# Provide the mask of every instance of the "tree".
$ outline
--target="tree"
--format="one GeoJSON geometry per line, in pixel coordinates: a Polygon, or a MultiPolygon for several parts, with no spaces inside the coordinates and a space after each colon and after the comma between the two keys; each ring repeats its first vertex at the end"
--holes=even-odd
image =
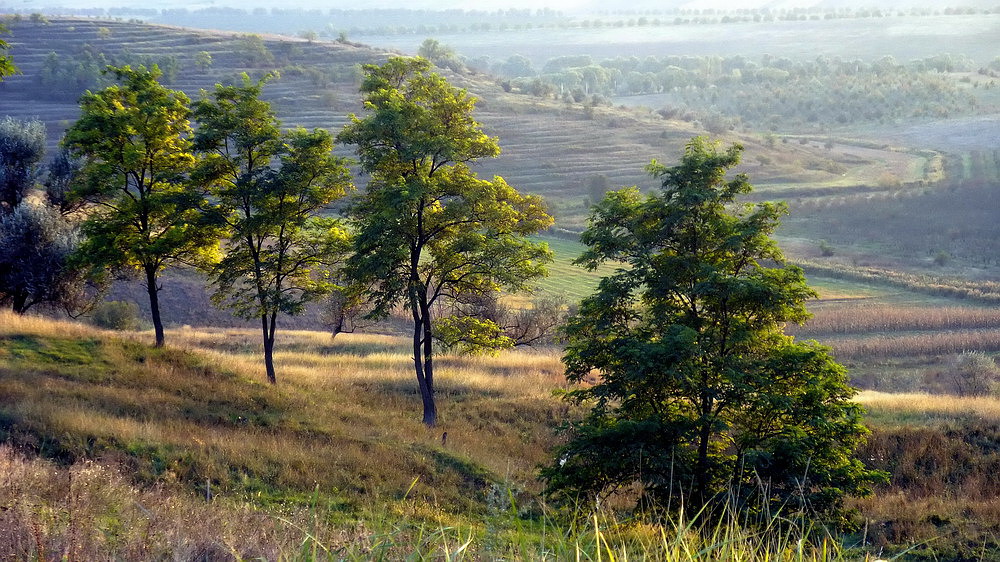
{"type": "Polygon", "coordinates": [[[64,216],[75,214],[86,205],[86,201],[79,197],[75,191],[74,184],[78,179],[83,164],[82,160],[73,156],[68,149],[62,147],[52,159],[47,168],[47,173],[44,179],[45,195],[47,203],[56,209],[64,216]]]}
{"type": "Polygon", "coordinates": [[[270,64],[274,62],[274,56],[268,48],[261,37],[255,34],[248,34],[240,36],[235,50],[239,53],[242,58],[242,62],[248,66],[254,67],[266,65],[270,64]]]}
{"type": "Polygon", "coordinates": [[[457,56],[453,49],[432,38],[428,38],[423,41],[418,49],[418,56],[426,59],[439,68],[447,68],[455,72],[464,72],[465,66],[457,56]]]}
{"type": "Polygon", "coordinates": [[[81,99],[81,116],[66,133],[64,143],[83,163],[73,197],[88,201],[92,207],[83,227],[85,239],[81,246],[81,257],[97,271],[140,271],[144,274],[157,346],[165,344],[158,298],[158,275],[166,267],[178,264],[201,264],[214,258],[218,245],[219,228],[209,220],[211,214],[201,212],[208,207],[203,191],[194,187],[188,176],[196,161],[191,151],[188,97],[181,92],[167,89],[158,82],[160,74],[158,67],[133,69],[127,66],[107,68],[121,82],[96,92],[86,92],[81,99]]]}
{"type": "Polygon", "coordinates": [[[786,208],[778,203],[744,204],[735,200],[752,189],[745,174],[727,180],[726,171],[738,164],[742,147],[737,144],[723,151],[702,137],[691,140],[679,165],[668,168],[653,161],[648,170],[663,182],[661,192],[643,196],[634,187],[611,192],[594,208],[582,240],[589,247],[577,262],[593,269],[604,263],[622,264],[615,273],[605,278],[567,324],[568,345],[564,358],[568,380],[579,383],[599,372],[597,383],[571,391],[570,398],[593,406],[588,418],[574,425],[574,437],[557,452],[557,462],[543,470],[549,493],[559,497],[602,496],[638,485],[641,504],[662,508],[683,498],[688,510],[707,506],[709,515],[727,499],[743,511],[778,506],[834,513],[845,494],[863,494],[879,475],[866,470],[851,454],[867,433],[843,368],[816,342],[799,343],[782,333],[785,322],[803,322],[808,316],[803,302],[816,295],[806,284],[801,269],[784,263],[781,251],[770,237],[786,208]]]}
{"type": "Polygon", "coordinates": [[[61,305],[68,311],[86,309],[85,296],[87,281],[82,270],[71,263],[70,257],[77,247],[79,238],[76,227],[63,216],[58,208],[48,206],[43,199],[28,196],[40,175],[39,164],[45,153],[45,126],[39,121],[21,121],[7,117],[0,121],[0,303],[11,308],[16,313],[21,314],[38,304],[61,305]]]}
{"type": "Polygon", "coordinates": [[[195,56],[195,66],[199,71],[204,72],[211,68],[214,62],[212,55],[206,51],[199,51],[195,56]]]}
{"type": "Polygon", "coordinates": [[[503,348],[552,343],[556,337],[558,329],[564,322],[566,315],[564,301],[556,298],[537,298],[527,306],[514,307],[504,302],[503,295],[497,291],[492,293],[464,295],[448,305],[448,317],[435,326],[434,337],[447,348],[471,354],[494,350],[499,342],[503,348]]]}
{"type": "Polygon", "coordinates": [[[199,123],[194,147],[205,156],[196,175],[210,184],[224,215],[229,238],[225,256],[210,272],[216,289],[215,302],[232,308],[238,316],[261,321],[266,374],[270,383],[277,383],[273,354],[278,314],[301,314],[305,304],[335,289],[328,270],[349,248],[349,235],[338,221],[319,216],[328,204],[353,188],[345,160],[332,155],[333,138],[327,131],[297,129],[283,134],[269,103],[258,99],[264,82],[252,83],[244,73],[242,85],[217,85],[214,94],[195,103],[194,114],[199,123]]]}
{"type": "Polygon", "coordinates": [[[76,228],[55,209],[30,198],[10,212],[0,216],[0,302],[18,314],[23,314],[34,306],[43,304],[63,306],[70,313],[87,308],[86,279],[84,269],[76,266],[71,258],[79,243],[79,234],[76,228]]]}
{"type": "Polygon", "coordinates": [[[44,124],[39,120],[23,121],[7,116],[0,120],[0,214],[11,212],[19,205],[30,189],[34,186],[39,174],[40,164],[45,152],[46,135],[44,124]]]}
{"type": "MultiPolygon", "coordinates": [[[[544,264],[551,259],[547,247],[524,238],[552,224],[540,197],[521,195],[500,177],[483,181],[469,169],[470,162],[499,155],[498,141],[485,135],[471,116],[475,100],[464,91],[451,86],[439,75],[429,72],[430,62],[420,58],[392,58],[382,65],[366,65],[362,90],[368,115],[362,119],[354,116],[338,137],[343,142],[356,145],[363,171],[370,175],[369,187],[348,212],[355,226],[355,252],[347,262],[348,276],[367,289],[374,316],[385,315],[396,305],[405,305],[413,320],[412,344],[415,372],[423,404],[423,422],[430,427],[437,423],[433,365],[434,306],[439,302],[504,289],[512,291],[523,289],[530,280],[544,274],[544,264]]],[[[483,344],[500,345],[505,342],[494,341],[483,344]]]]}
{"type": "MultiPolygon", "coordinates": [[[[9,49],[9,44],[0,38],[0,81],[2,81],[4,77],[13,75],[19,73],[18,69],[14,63],[12,56],[6,54],[9,49]]],[[[0,34],[4,34],[8,32],[7,26],[0,24],[0,34]]]]}

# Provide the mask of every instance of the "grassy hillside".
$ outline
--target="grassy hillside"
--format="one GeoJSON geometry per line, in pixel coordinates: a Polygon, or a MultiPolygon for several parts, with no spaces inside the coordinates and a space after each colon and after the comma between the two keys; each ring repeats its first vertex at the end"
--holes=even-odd
{"type": "Polygon", "coordinates": [[[5,315],[0,328],[0,376],[3,439],[66,462],[109,455],[132,468],[140,481],[175,480],[192,489],[204,489],[207,480],[222,493],[264,502],[292,500],[319,489],[326,500],[356,509],[363,496],[400,499],[416,479],[410,494],[452,509],[474,512],[482,507],[484,488],[507,481],[536,490],[532,474],[554,441],[551,428],[567,407],[551,398],[551,390],[560,384],[558,360],[550,354],[512,353],[497,359],[441,357],[439,386],[443,423],[438,432],[427,431],[413,414],[420,400],[410,379],[412,367],[402,340],[380,336],[340,336],[333,342],[326,333],[283,333],[278,356],[280,385],[276,390],[260,383],[256,334],[248,331],[175,331],[168,336],[176,347],[156,350],[136,341],[120,339],[87,328],[5,315]]]}
{"type": "MultiPolygon", "coordinates": [[[[737,527],[710,530],[707,544],[693,545],[685,523],[675,521],[660,529],[632,525],[605,514],[593,525],[571,529],[540,501],[536,470],[558,439],[554,427],[578,413],[551,393],[564,386],[557,351],[509,352],[495,358],[441,357],[439,363],[441,427],[429,431],[419,423],[419,402],[403,340],[385,336],[286,332],[279,343],[277,388],[263,384],[256,334],[239,329],[181,329],[167,334],[172,347],[156,350],[145,345],[148,334],[116,335],[79,325],[0,314],[0,441],[16,449],[0,448],[0,463],[8,469],[0,504],[21,506],[0,515],[10,531],[0,534],[0,552],[78,549],[80,553],[116,553],[127,558],[146,553],[234,552],[244,556],[313,558],[329,547],[338,557],[371,559],[373,551],[390,560],[419,551],[434,557],[467,543],[471,559],[504,555],[511,559],[563,559],[579,548],[593,559],[604,532],[603,552],[677,561],[704,547],[710,560],[727,560],[736,554],[721,548],[760,548],[748,561],[788,547],[795,534],[748,540],[737,527]]],[[[967,555],[979,548],[996,548],[996,432],[1000,400],[867,392],[859,398],[870,410],[875,432],[861,458],[894,476],[874,499],[852,502],[869,522],[865,537],[845,537],[844,547],[866,546],[890,553],[924,541],[935,541],[925,555],[967,555]]],[[[973,328],[997,322],[995,316],[954,310],[922,323],[973,328]]],[[[813,331],[861,333],[872,325],[852,325],[820,315],[813,331]]],[[[825,555],[808,550],[785,559],[852,559],[859,551],[831,550],[825,555]]],[[[906,315],[883,310],[873,317],[900,324],[906,315]]]]}
{"type": "Polygon", "coordinates": [[[275,388],[260,383],[259,356],[251,334],[236,330],[176,331],[169,335],[176,347],[154,350],[136,341],[73,324],[0,314],[0,459],[5,486],[0,487],[0,557],[189,558],[265,557],[271,559],[438,559],[566,559],[577,553],[587,557],[635,555],[674,560],[701,549],[708,560],[763,559],[783,550],[797,560],[835,559],[818,551],[797,546],[794,528],[762,540],[735,526],[724,526],[699,539],[682,520],[663,529],[621,524],[604,516],[576,528],[543,507],[534,473],[555,442],[553,427],[577,414],[551,394],[563,384],[555,353],[508,353],[498,358],[441,357],[439,387],[442,426],[431,432],[418,421],[419,404],[401,340],[380,336],[330,337],[310,332],[285,333],[278,359],[280,384],[275,388]]]}

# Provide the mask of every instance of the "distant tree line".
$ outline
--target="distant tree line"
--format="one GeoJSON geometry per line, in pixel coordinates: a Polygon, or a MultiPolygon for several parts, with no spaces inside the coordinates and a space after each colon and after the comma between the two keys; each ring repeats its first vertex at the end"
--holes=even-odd
{"type": "Polygon", "coordinates": [[[927,117],[945,117],[972,112],[978,107],[975,96],[944,73],[976,71],[976,63],[963,55],[943,54],[901,63],[889,55],[870,62],[822,56],[804,62],[766,55],[754,60],[744,56],[707,56],[621,57],[595,62],[589,55],[563,56],[548,60],[541,69],[535,69],[528,58],[516,54],[499,63],[483,57],[464,62],[470,68],[499,74],[511,91],[542,97],[553,97],[579,103],[598,95],[602,97],[659,94],[658,108],[664,117],[695,119],[718,124],[712,132],[718,133],[743,123],[761,129],[818,124],[831,125],[927,117]]]}
{"type": "Polygon", "coordinates": [[[174,82],[182,68],[179,60],[175,55],[152,56],[133,53],[126,51],[108,55],[93,45],[86,43],[80,46],[75,54],[60,55],[51,51],[44,60],[36,79],[43,88],[39,92],[48,98],[76,100],[82,90],[93,90],[105,87],[113,83],[114,79],[104,72],[108,66],[156,66],[160,68],[162,83],[170,84],[174,82]]]}
{"type": "MultiPolygon", "coordinates": [[[[180,8],[146,8],[134,7],[47,9],[48,14],[59,15],[123,18],[141,17],[153,21],[178,25],[262,32],[266,31],[290,33],[306,30],[324,37],[375,35],[419,35],[524,31],[539,29],[567,29],[590,30],[693,25],[743,24],[796,21],[968,15],[1000,13],[1000,8],[945,7],[936,9],[918,8],[903,9],[806,7],[792,8],[717,9],[603,10],[578,19],[548,8],[532,9],[467,10],[372,9],[350,10],[332,8],[327,10],[300,8],[246,8],[212,6],[198,9],[180,8]]],[[[19,16],[16,9],[3,9],[19,16]]]]}

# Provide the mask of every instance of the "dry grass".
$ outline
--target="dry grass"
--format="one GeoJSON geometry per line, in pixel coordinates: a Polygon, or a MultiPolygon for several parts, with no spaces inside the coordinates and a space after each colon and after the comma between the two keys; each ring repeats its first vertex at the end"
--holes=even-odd
{"type": "Polygon", "coordinates": [[[51,560],[230,560],[253,559],[276,560],[520,560],[616,559],[728,561],[814,561],[847,559],[842,550],[832,539],[805,540],[809,528],[790,520],[764,529],[747,530],[729,522],[703,528],[682,517],[662,526],[618,520],[604,512],[583,518],[578,526],[559,526],[545,516],[540,524],[518,519],[505,498],[477,524],[455,526],[415,524],[429,508],[426,503],[408,500],[397,502],[397,517],[369,512],[352,521],[329,520],[327,509],[314,503],[282,510],[260,510],[219,497],[206,502],[168,484],[139,489],[110,464],[82,461],[64,469],[38,459],[29,460],[5,445],[0,450],[0,558],[51,560]]]}
{"type": "Polygon", "coordinates": [[[808,336],[823,334],[844,334],[872,332],[917,331],[1000,328],[1000,309],[989,307],[919,306],[872,304],[862,302],[858,304],[841,302],[840,306],[818,308],[814,310],[814,317],[804,326],[795,328],[794,332],[799,335],[808,336]]]}
{"type": "Polygon", "coordinates": [[[29,460],[6,446],[0,446],[0,558],[7,560],[168,560],[281,559],[300,551],[306,528],[334,548],[349,548],[363,536],[364,527],[334,526],[315,517],[305,508],[291,511],[279,517],[227,501],[203,502],[169,486],[138,488],[112,466],[86,460],[63,469],[37,459],[29,460]]]}
{"type": "Polygon", "coordinates": [[[967,419],[990,422],[1000,422],[1000,398],[983,396],[966,397],[920,393],[888,393],[866,390],[857,395],[856,400],[866,408],[870,418],[880,426],[893,425],[934,425],[934,421],[953,421],[967,419]]]}
{"type": "Polygon", "coordinates": [[[552,429],[568,416],[569,408],[551,395],[564,382],[558,357],[554,352],[512,351],[495,358],[441,356],[436,366],[441,426],[430,431],[419,422],[420,403],[405,339],[373,335],[341,335],[333,341],[327,333],[282,331],[276,357],[279,386],[264,385],[257,333],[248,329],[176,329],[167,334],[172,346],[160,351],[146,347],[147,333],[121,339],[87,327],[37,318],[2,315],[0,337],[0,409],[8,439],[63,460],[108,456],[123,457],[142,481],[176,480],[194,488],[211,479],[221,492],[258,502],[306,493],[316,488],[351,510],[377,499],[400,498],[416,479],[411,495],[461,510],[481,510],[484,485],[508,480],[517,489],[536,491],[535,468],[546,460],[556,438],[552,429]]]}
{"type": "Polygon", "coordinates": [[[822,338],[821,343],[832,347],[837,358],[843,360],[872,360],[897,357],[933,356],[945,354],[954,354],[970,351],[978,351],[991,352],[1000,351],[1000,329],[983,329],[977,330],[925,332],[897,335],[874,334],[868,335],[859,334],[851,337],[834,337],[822,338]]]}

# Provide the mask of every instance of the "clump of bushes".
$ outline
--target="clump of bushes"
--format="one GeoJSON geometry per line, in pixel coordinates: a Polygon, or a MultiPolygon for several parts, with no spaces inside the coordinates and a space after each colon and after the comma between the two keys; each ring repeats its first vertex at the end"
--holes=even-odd
{"type": "Polygon", "coordinates": [[[91,317],[91,322],[96,326],[101,328],[122,331],[136,330],[140,327],[139,312],[138,307],[135,303],[122,301],[108,301],[102,303],[95,308],[91,317]]]}
{"type": "Polygon", "coordinates": [[[1000,368],[995,361],[989,354],[979,351],[966,351],[955,356],[948,362],[943,370],[929,374],[926,378],[926,386],[929,391],[962,396],[976,396],[994,394],[1000,391],[1000,368]]]}

